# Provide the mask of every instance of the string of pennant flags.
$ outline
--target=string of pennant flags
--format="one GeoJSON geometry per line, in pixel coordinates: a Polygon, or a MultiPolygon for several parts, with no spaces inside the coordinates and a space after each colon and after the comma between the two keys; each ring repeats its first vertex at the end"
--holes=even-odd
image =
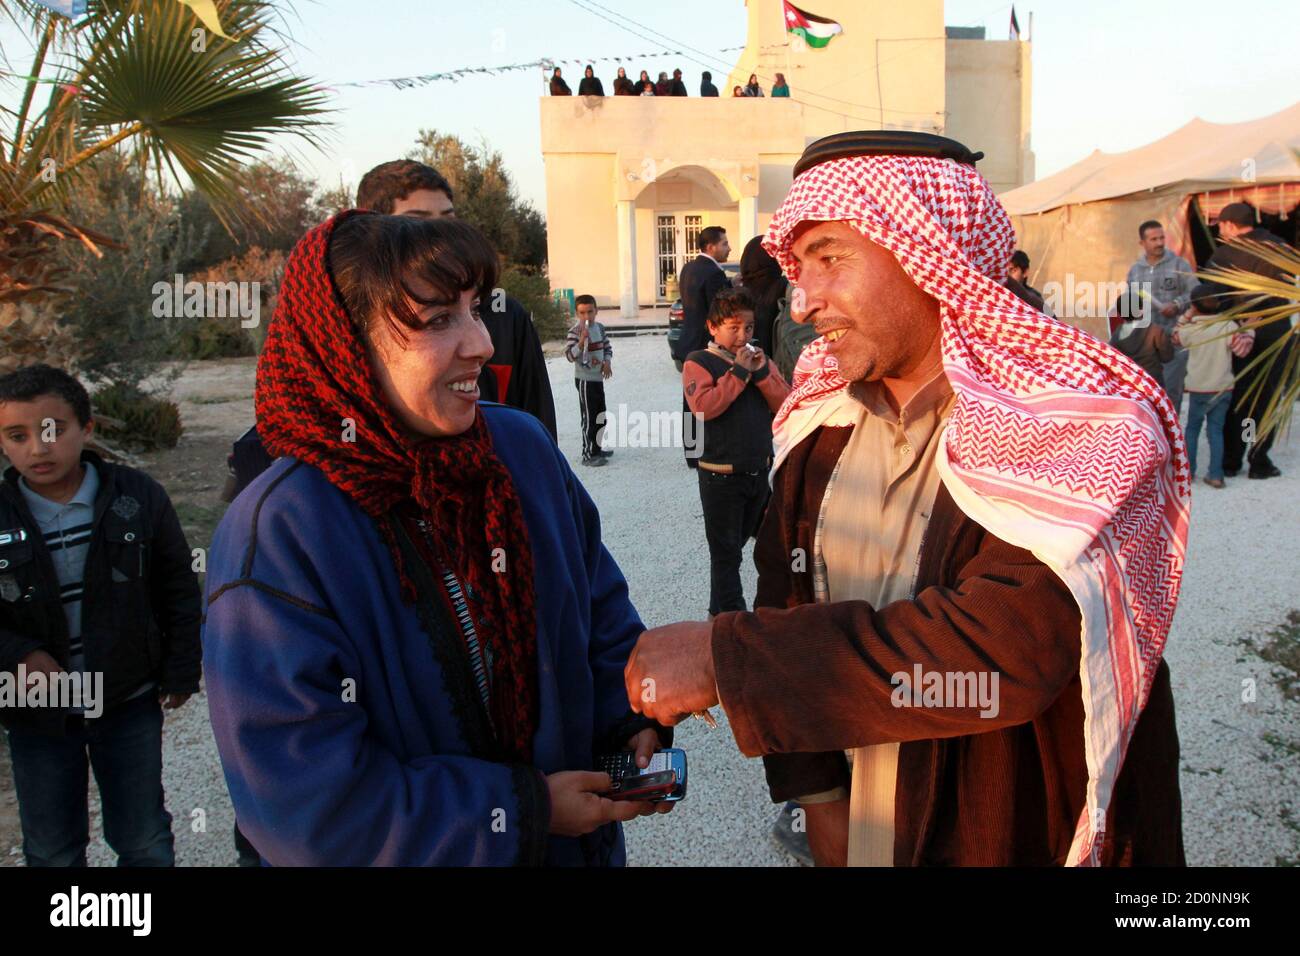
{"type": "MultiPolygon", "coordinates": [[[[322,84],[327,89],[389,86],[400,90],[426,86],[436,82],[447,81],[457,82],[462,79],[477,75],[493,75],[526,70],[551,70],[557,66],[584,66],[604,62],[629,63],[667,56],[686,56],[681,50],[662,50],[632,55],[612,55],[581,58],[545,58],[521,63],[505,64],[486,67],[466,67],[415,76],[385,78],[322,84]]],[[[58,84],[66,82],[55,78],[32,77],[1,70],[0,75],[26,81],[34,81],[40,83],[58,84]]],[[[743,45],[718,49],[723,53],[744,50],[743,45]]]]}
{"type": "MultiPolygon", "coordinates": [[[[435,82],[448,81],[456,82],[464,78],[476,75],[490,75],[527,70],[550,70],[558,66],[582,66],[602,62],[633,62],[668,56],[686,56],[682,51],[663,50],[654,52],[631,55],[613,55],[578,58],[545,58],[522,63],[506,64],[488,67],[466,67],[415,76],[375,79],[329,84],[330,88],[352,88],[382,86],[390,86],[400,89],[426,86],[435,82]]],[[[743,46],[720,48],[719,52],[732,52],[743,50],[743,46]]]]}
{"type": "MultiPolygon", "coordinates": [[[[484,67],[464,67],[422,75],[343,82],[323,85],[325,89],[389,86],[400,90],[426,86],[433,83],[447,81],[457,82],[466,77],[477,75],[494,75],[525,70],[551,70],[558,66],[583,66],[599,62],[630,62],[673,56],[691,58],[688,54],[678,50],[662,50],[635,55],[611,55],[580,58],[545,58],[527,62],[484,67]]],[[[213,0],[176,0],[181,4],[189,8],[208,29],[225,38],[230,39],[222,29],[213,0]]],[[[86,0],[35,0],[39,4],[64,17],[73,18],[85,15],[87,8],[86,0]]],[[[61,80],[27,76],[0,69],[0,75],[30,82],[60,84],[61,80]]],[[[741,51],[745,46],[733,46],[717,50],[723,53],[741,51]]],[[[68,91],[74,95],[79,92],[75,87],[67,86],[68,91]]],[[[788,44],[767,44],[763,50],[788,44]]]]}

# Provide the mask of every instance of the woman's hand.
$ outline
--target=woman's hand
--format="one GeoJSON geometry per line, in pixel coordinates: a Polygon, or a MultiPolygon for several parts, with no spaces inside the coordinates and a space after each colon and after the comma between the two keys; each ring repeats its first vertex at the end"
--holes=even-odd
{"type": "Polygon", "coordinates": [[[602,772],[564,771],[547,775],[546,779],[550,793],[551,811],[550,833],[571,837],[584,835],[609,822],[625,822],[642,814],[642,805],[635,801],[612,801],[598,795],[613,786],[610,777],[602,772]]]}
{"type": "Polygon", "coordinates": [[[659,746],[659,739],[657,731],[653,728],[646,728],[635,735],[628,740],[625,749],[631,751],[635,754],[635,762],[638,768],[643,770],[648,766],[651,759],[659,746]]]}

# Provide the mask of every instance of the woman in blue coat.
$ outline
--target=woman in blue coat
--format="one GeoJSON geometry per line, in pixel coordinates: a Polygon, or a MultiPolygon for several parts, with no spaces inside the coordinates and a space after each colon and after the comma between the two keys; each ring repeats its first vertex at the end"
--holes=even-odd
{"type": "Polygon", "coordinates": [[[632,748],[643,766],[669,732],[632,714],[622,671],[642,626],[621,573],[601,541],[598,511],[539,422],[524,412],[478,401],[476,377],[493,348],[478,311],[490,304],[497,275],[496,254],[477,229],[453,220],[422,220],[350,211],[308,232],[289,259],[276,313],[258,366],[256,400],[259,435],[278,460],[238,497],[217,529],[209,559],[203,659],[213,728],[239,826],[272,865],[621,865],[624,859],[620,822],[655,808],[602,798],[610,779],[590,770],[599,754],[632,748]]]}

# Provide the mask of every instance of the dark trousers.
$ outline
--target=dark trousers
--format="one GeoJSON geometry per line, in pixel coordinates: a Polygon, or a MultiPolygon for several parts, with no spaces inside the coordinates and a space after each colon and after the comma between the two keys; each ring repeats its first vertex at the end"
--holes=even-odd
{"type": "Polygon", "coordinates": [[[720,474],[700,468],[697,473],[710,559],[710,594],[709,613],[714,615],[727,611],[747,610],[740,575],[742,550],[748,539],[756,534],[770,492],[765,471],[755,474],[720,474]]]}
{"type": "Polygon", "coordinates": [[[606,406],[603,380],[595,382],[575,379],[575,383],[579,397],[583,446],[582,451],[583,460],[589,460],[599,455],[601,448],[597,438],[600,429],[604,423],[603,417],[606,411],[606,406]]]}
{"type": "Polygon", "coordinates": [[[1274,432],[1257,440],[1247,450],[1247,444],[1243,437],[1246,429],[1246,421],[1253,418],[1255,422],[1254,432],[1258,432],[1260,420],[1271,399],[1280,376],[1270,376],[1264,387],[1248,398],[1245,393],[1252,388],[1258,376],[1248,375],[1239,380],[1235,387],[1232,404],[1225,419],[1223,435],[1224,441],[1223,468],[1229,472],[1240,472],[1244,461],[1252,469],[1266,470],[1273,465],[1268,453],[1273,444],[1274,432]]]}
{"type": "Polygon", "coordinates": [[[165,809],[162,782],[162,709],[152,689],[139,698],[124,703],[96,719],[70,718],[68,734],[61,737],[11,730],[8,736],[27,866],[38,867],[85,866],[89,839],[88,770],[93,769],[101,798],[104,837],[118,857],[118,866],[174,866],[171,816],[165,809]]]}

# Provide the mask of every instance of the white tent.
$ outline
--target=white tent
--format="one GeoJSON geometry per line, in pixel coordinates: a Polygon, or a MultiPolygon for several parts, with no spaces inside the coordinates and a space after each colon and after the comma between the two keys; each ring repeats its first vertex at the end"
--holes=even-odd
{"type": "Polygon", "coordinates": [[[999,198],[1013,218],[1020,247],[1031,257],[1030,284],[1057,296],[1059,317],[1101,335],[1106,323],[1098,317],[1110,304],[1102,284],[1120,283],[1139,254],[1137,226],[1152,218],[1164,224],[1168,247],[1194,265],[1191,229],[1200,228],[1199,217],[1211,224],[1225,204],[1245,200],[1261,212],[1289,217],[1300,203],[1300,107],[1299,103],[1270,116],[1237,124],[1216,124],[1196,119],[1158,141],[1127,152],[1109,154],[1098,151],[1054,175],[1002,194],[999,198]],[[1199,215],[1189,214],[1194,202],[1199,215]]]}

